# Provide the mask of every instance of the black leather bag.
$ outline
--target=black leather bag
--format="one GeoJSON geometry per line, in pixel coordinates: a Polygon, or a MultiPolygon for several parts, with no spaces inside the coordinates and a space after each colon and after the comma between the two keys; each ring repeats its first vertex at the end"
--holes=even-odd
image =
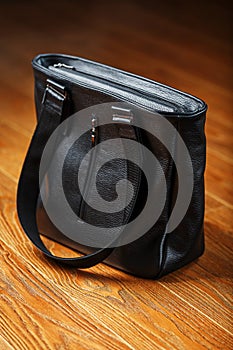
{"type": "MultiPolygon", "coordinates": [[[[24,230],[34,245],[49,257],[59,262],[83,268],[90,267],[102,261],[110,265],[137,276],[149,278],[158,278],[185,265],[200,256],[204,250],[203,220],[204,216],[204,177],[206,150],[204,128],[207,106],[203,101],[195,97],[159,83],[101,64],[76,57],[57,54],[42,54],[33,59],[35,83],[35,99],[38,123],[25,160],[18,185],[17,205],[19,219],[24,230]],[[114,199],[117,182],[126,177],[136,189],[131,200],[125,208],[115,213],[104,213],[92,208],[84,201],[80,190],[73,178],[77,176],[79,165],[93,145],[93,140],[99,144],[107,140],[123,139],[133,141],[144,146],[152,152],[160,164],[167,187],[164,206],[155,223],[144,233],[128,243],[115,246],[110,244],[100,247],[82,244],[64,234],[52,221],[46,211],[40,194],[39,181],[39,173],[42,155],[49,139],[56,129],[74,113],[101,105],[112,105],[112,123],[95,126],[95,118],[90,117],[90,130],[82,135],[66,156],[63,171],[63,184],[73,212],[84,221],[98,227],[105,227],[107,232],[119,224],[127,224],[134,221],[144,209],[150,193],[160,185],[159,175],[154,175],[156,184],[149,188],[145,173],[132,162],[121,158],[108,162],[98,173],[97,177],[100,195],[110,202],[114,199]],[[190,201],[184,211],[182,219],[170,233],[166,227],[179,196],[179,188],[183,185],[180,181],[177,159],[182,156],[176,141],[179,137],[183,140],[191,159],[192,165],[193,187],[190,201]],[[166,135],[166,129],[157,130],[157,137],[150,131],[132,123],[132,118],[140,118],[145,120],[147,113],[158,114],[172,126],[176,133],[169,151],[160,139],[160,134],[166,135]],[[63,258],[52,255],[42,242],[40,234],[47,236],[86,255],[75,258],[63,258]]],[[[56,140],[56,146],[50,156],[56,167],[56,160],[63,156],[66,136],[60,135],[56,140]]],[[[54,179],[47,177],[47,197],[52,193],[59,193],[60,189],[54,185],[54,179]]],[[[88,179],[95,165],[90,159],[82,178],[88,179]]],[[[145,161],[147,156],[139,150],[141,163],[145,161]]],[[[98,160],[104,155],[100,152],[94,157],[98,160]]],[[[154,203],[155,210],[159,203],[155,196],[154,203]]],[[[53,205],[59,207],[61,201],[57,200],[53,205]]],[[[86,191],[91,191],[91,185],[89,181],[86,191]]],[[[187,162],[184,158],[178,162],[187,162]]],[[[111,114],[111,108],[107,112],[111,114]]]]}

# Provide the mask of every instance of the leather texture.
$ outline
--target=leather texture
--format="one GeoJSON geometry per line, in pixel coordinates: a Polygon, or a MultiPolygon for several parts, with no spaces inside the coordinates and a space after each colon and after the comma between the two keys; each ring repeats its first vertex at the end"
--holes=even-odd
{"type": "MultiPolygon", "coordinates": [[[[204,233],[203,229],[204,211],[204,177],[206,150],[204,127],[207,107],[203,101],[195,97],[159,83],[107,66],[76,57],[56,54],[38,55],[33,61],[35,81],[35,99],[38,122],[21,174],[18,190],[18,214],[23,228],[34,244],[48,256],[59,261],[82,268],[89,267],[104,260],[105,263],[137,276],[148,278],[158,278],[183,266],[200,256],[204,250],[204,233]],[[176,128],[186,144],[192,160],[194,176],[194,188],[191,201],[186,214],[176,229],[172,233],[166,234],[166,226],[176,199],[178,184],[178,178],[174,161],[165,146],[149,132],[131,125],[115,124],[98,127],[98,143],[115,138],[125,138],[135,140],[148,148],[159,161],[165,175],[167,186],[167,194],[163,211],[155,224],[145,235],[131,243],[120,247],[95,249],[78,244],[61,233],[50,220],[43,206],[39,192],[39,165],[42,152],[50,135],[62,121],[74,113],[83,109],[100,103],[125,101],[152,111],[158,111],[176,128]],[[39,232],[63,244],[89,255],[75,259],[64,259],[52,256],[40,240],[39,232]],[[48,87],[48,78],[55,84],[55,88],[48,87]],[[62,97],[65,90],[66,96],[62,97]]],[[[147,184],[144,174],[133,164],[122,159],[113,162],[101,170],[98,179],[98,184],[101,195],[111,199],[114,194],[114,190],[107,192],[107,188],[114,189],[117,181],[126,178],[130,180],[136,190],[133,199],[125,209],[115,215],[101,215],[83,202],[79,189],[71,180],[72,176],[77,173],[80,163],[91,147],[90,134],[86,132],[67,154],[63,183],[70,206],[85,221],[97,226],[108,225],[108,229],[131,221],[142,211],[147,199],[147,184]]],[[[64,141],[61,137],[53,157],[58,159],[64,153],[64,141]]],[[[59,189],[53,187],[53,179],[48,179],[48,196],[59,189]]],[[[104,155],[99,151],[94,161],[98,163],[104,155]]],[[[87,173],[82,176],[88,176],[91,164],[86,164],[87,173]]],[[[177,153],[174,140],[174,153],[177,153]]],[[[143,154],[139,155],[143,162],[143,154]]],[[[96,166],[95,162],[91,166],[96,166]]]]}

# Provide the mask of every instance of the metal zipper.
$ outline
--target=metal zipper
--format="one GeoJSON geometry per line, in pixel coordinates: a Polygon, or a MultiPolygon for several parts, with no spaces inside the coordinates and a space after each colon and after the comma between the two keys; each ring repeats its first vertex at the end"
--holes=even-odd
{"type": "MultiPolygon", "coordinates": [[[[82,77],[91,79],[89,78],[94,77],[96,82],[101,82],[103,83],[104,81],[108,82],[108,89],[103,89],[102,87],[101,91],[108,93],[109,93],[109,91],[110,83],[114,88],[121,86],[121,84],[120,83],[110,79],[93,75],[87,73],[77,69],[75,66],[69,65],[59,62],[47,67],[51,70],[57,71],[67,75],[68,76],[74,76],[75,79],[80,82],[80,79],[77,79],[82,77]]],[[[175,104],[164,100],[163,98],[155,95],[155,96],[150,93],[144,93],[146,92],[140,89],[135,91],[132,87],[127,87],[128,90],[132,92],[130,93],[137,94],[140,92],[142,94],[143,98],[145,98],[144,96],[150,97],[154,99],[155,97],[159,100],[162,100],[162,103],[158,101],[151,100],[151,103],[156,106],[155,109],[162,112],[167,113],[172,113],[177,112],[176,110],[178,106],[174,105],[175,104]]],[[[87,84],[85,83],[85,85],[89,85],[87,84]]]]}
{"type": "MultiPolygon", "coordinates": [[[[93,168],[96,156],[96,152],[94,149],[92,153],[91,153],[89,165],[87,171],[87,175],[83,191],[83,196],[81,196],[81,198],[79,210],[79,215],[78,215],[81,221],[80,222],[84,223],[85,207],[86,203],[85,202],[84,197],[86,198],[90,183],[91,177],[93,173],[93,168]]],[[[90,135],[91,139],[91,147],[93,148],[97,145],[99,134],[98,136],[97,120],[96,116],[93,115],[91,121],[91,131],[90,135]]]]}
{"type": "Polygon", "coordinates": [[[75,67],[73,66],[62,63],[59,62],[59,63],[53,65],[54,68],[64,68],[74,70],[76,71],[75,67]]]}

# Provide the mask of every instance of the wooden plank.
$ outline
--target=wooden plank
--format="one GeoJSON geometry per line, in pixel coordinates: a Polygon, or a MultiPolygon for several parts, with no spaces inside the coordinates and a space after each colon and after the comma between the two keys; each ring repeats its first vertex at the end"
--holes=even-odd
{"type": "Polygon", "coordinates": [[[208,286],[207,279],[202,269],[193,275],[192,270],[180,277],[178,272],[171,277],[167,277],[161,282],[139,280],[131,276],[126,278],[123,274],[115,270],[111,272],[104,265],[94,268],[87,272],[63,268],[58,271],[55,264],[47,262],[42,258],[30,253],[24,248],[23,258],[19,258],[19,250],[14,252],[2,244],[4,261],[3,268],[4,274],[1,278],[5,292],[3,297],[2,310],[3,318],[7,324],[12,319],[12,344],[17,344],[21,350],[20,340],[28,345],[33,341],[34,347],[43,348],[47,342],[52,347],[59,343],[65,344],[67,338],[69,348],[75,348],[81,341],[83,348],[122,348],[132,348],[139,349],[142,344],[144,349],[149,349],[156,345],[159,348],[175,348],[179,349],[181,344],[185,348],[204,348],[209,345],[226,344],[226,349],[231,348],[230,330],[225,326],[230,318],[229,311],[224,312],[224,304],[230,303],[219,295],[217,288],[212,285],[208,286]],[[30,325],[23,337],[19,337],[17,326],[22,331],[24,323],[30,325]],[[40,336],[41,327],[43,327],[43,340],[40,336]],[[201,325],[203,332],[198,333],[201,325]],[[57,325],[50,330],[49,326],[57,325]],[[203,279],[199,279],[202,271],[203,279]],[[9,315],[9,306],[12,311],[9,315]],[[57,333],[61,338],[57,339],[57,333]],[[208,329],[208,333],[203,330],[208,329]]]}

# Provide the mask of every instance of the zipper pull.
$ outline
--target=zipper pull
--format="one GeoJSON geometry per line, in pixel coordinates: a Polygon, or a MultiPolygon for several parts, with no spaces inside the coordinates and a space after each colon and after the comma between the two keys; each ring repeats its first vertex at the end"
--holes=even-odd
{"type": "Polygon", "coordinates": [[[91,130],[91,136],[92,146],[94,146],[96,141],[96,132],[97,118],[94,116],[93,115],[91,122],[92,129],[91,130]]]}
{"type": "Polygon", "coordinates": [[[68,69],[75,70],[75,67],[73,66],[62,63],[57,63],[52,66],[55,68],[64,68],[68,69]]]}

